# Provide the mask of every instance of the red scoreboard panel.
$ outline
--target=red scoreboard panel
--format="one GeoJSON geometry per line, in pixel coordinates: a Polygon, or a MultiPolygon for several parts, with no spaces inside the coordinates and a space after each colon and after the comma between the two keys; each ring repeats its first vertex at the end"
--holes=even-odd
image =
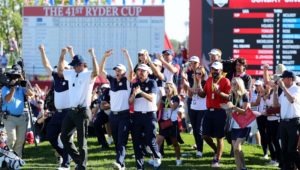
{"type": "Polygon", "coordinates": [[[248,65],[247,73],[255,76],[262,75],[262,65],[266,63],[272,66],[270,71],[274,71],[276,65],[280,63],[286,65],[288,69],[293,71],[300,76],[300,0],[214,0],[213,9],[213,47],[222,49],[224,59],[243,57],[247,59],[248,65]]]}

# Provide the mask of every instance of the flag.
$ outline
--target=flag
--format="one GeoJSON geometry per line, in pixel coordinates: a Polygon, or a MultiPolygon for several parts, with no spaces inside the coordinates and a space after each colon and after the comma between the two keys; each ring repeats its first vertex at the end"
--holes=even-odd
{"type": "Polygon", "coordinates": [[[134,0],[132,0],[132,4],[135,4],[136,1],[134,0]]]}
{"type": "Polygon", "coordinates": [[[77,0],[76,4],[77,6],[81,5],[81,0],[77,0]]]}
{"type": "Polygon", "coordinates": [[[61,5],[64,6],[65,0],[62,0],[61,5]]]}
{"type": "Polygon", "coordinates": [[[166,3],[165,2],[165,0],[162,0],[162,4],[166,3]]]}
{"type": "Polygon", "coordinates": [[[72,5],[74,5],[74,0],[69,0],[69,4],[72,5]]]}
{"type": "Polygon", "coordinates": [[[146,2],[146,0],[143,0],[143,6],[146,2]]]}
{"type": "Polygon", "coordinates": [[[112,1],[113,0],[106,0],[106,4],[109,5],[111,5],[112,1]]]}
{"type": "Polygon", "coordinates": [[[155,0],[152,0],[151,3],[153,6],[155,4],[155,0]]]}
{"type": "Polygon", "coordinates": [[[85,0],[84,3],[85,7],[86,6],[89,4],[89,0],[85,0]]]}
{"type": "Polygon", "coordinates": [[[123,0],[123,5],[126,5],[126,0],[123,0]]]}
{"type": "Polygon", "coordinates": [[[116,4],[116,0],[112,0],[112,4],[116,4]]]}

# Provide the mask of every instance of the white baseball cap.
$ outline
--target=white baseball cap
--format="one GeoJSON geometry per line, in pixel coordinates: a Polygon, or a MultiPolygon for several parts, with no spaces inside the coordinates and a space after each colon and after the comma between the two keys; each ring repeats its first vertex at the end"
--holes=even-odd
{"type": "Polygon", "coordinates": [[[148,65],[144,64],[140,64],[137,69],[139,69],[143,70],[148,71],[149,74],[152,74],[152,70],[151,69],[148,65]]]}
{"type": "Polygon", "coordinates": [[[260,80],[256,80],[254,84],[255,85],[259,85],[259,86],[263,85],[263,82],[260,80]]]}
{"type": "Polygon", "coordinates": [[[207,54],[212,55],[217,55],[221,57],[222,53],[219,49],[213,49],[207,54]]]}
{"type": "Polygon", "coordinates": [[[123,64],[119,64],[112,69],[115,70],[117,68],[121,70],[124,70],[126,73],[126,68],[123,64]]]}
{"type": "Polygon", "coordinates": [[[148,53],[148,51],[144,49],[142,49],[137,53],[139,54],[143,54],[148,53]]]}
{"type": "Polygon", "coordinates": [[[219,70],[223,70],[223,64],[222,63],[217,61],[218,62],[214,62],[211,66],[213,68],[219,70]]]}
{"type": "Polygon", "coordinates": [[[199,57],[197,56],[192,56],[191,58],[190,56],[189,62],[195,62],[200,63],[199,57]]]}

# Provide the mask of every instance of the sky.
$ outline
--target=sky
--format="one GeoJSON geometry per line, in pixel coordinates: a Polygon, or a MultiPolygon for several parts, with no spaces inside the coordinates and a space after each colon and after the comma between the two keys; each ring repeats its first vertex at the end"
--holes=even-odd
{"type": "MultiPolygon", "coordinates": [[[[189,0],[165,0],[165,29],[169,39],[174,39],[178,41],[183,42],[188,34],[188,25],[186,26],[188,22],[189,18],[189,0]]],[[[158,1],[160,0],[155,0],[158,1]]]]}
{"type": "MultiPolygon", "coordinates": [[[[174,39],[178,41],[183,42],[188,34],[188,26],[185,25],[188,23],[189,17],[189,0],[165,0],[164,4],[165,6],[165,29],[169,39],[174,39]]],[[[155,4],[153,5],[162,5],[162,0],[155,0],[155,4]]],[[[135,5],[142,4],[143,4],[143,0],[135,0],[135,5]]],[[[146,0],[145,6],[146,5],[151,5],[152,1],[153,0],[146,0]]],[[[122,0],[116,0],[116,5],[122,5],[122,0]]],[[[126,5],[132,5],[132,0],[126,0],[126,5]]]]}

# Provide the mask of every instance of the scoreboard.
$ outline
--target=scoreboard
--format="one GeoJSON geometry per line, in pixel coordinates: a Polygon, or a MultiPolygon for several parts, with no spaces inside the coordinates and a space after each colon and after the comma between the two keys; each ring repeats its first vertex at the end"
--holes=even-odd
{"type": "Polygon", "coordinates": [[[274,71],[276,65],[280,63],[284,64],[288,70],[293,70],[298,76],[300,73],[300,0],[231,0],[227,1],[221,0],[215,0],[213,7],[213,47],[221,49],[223,53],[222,57],[229,59],[241,57],[246,58],[248,64],[247,73],[251,75],[263,75],[262,66],[264,64],[269,64],[271,68],[270,72],[274,71]]]}
{"type": "MultiPolygon", "coordinates": [[[[112,68],[117,64],[121,63],[127,66],[127,62],[121,51],[121,48],[127,48],[134,64],[138,61],[137,54],[141,49],[146,49],[152,53],[161,52],[164,48],[164,35],[165,31],[164,6],[52,6],[46,6],[44,7],[25,7],[23,10],[23,21],[22,54],[24,61],[26,73],[32,75],[45,75],[46,73],[41,61],[41,57],[38,48],[39,44],[44,44],[46,49],[46,53],[52,66],[57,65],[61,49],[69,45],[74,47],[75,54],[80,54],[88,61],[88,66],[92,67],[92,60],[87,50],[94,47],[98,62],[106,50],[113,49],[113,54],[107,62],[107,68],[112,74],[112,68]]],[[[70,62],[71,58],[67,55],[65,59],[70,62]]]]}

